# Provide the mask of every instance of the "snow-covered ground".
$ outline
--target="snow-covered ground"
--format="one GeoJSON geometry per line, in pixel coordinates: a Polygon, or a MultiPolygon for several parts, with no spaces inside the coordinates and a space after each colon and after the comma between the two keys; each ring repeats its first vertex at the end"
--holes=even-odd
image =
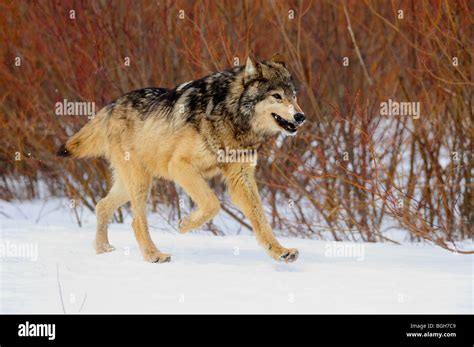
{"type": "Polygon", "coordinates": [[[142,260],[129,223],[110,225],[110,241],[118,250],[109,254],[96,255],[92,246],[95,230],[95,216],[85,212],[83,227],[79,228],[75,222],[73,215],[55,199],[44,205],[40,202],[0,203],[0,313],[173,313],[473,313],[473,257],[469,255],[457,255],[431,245],[421,244],[406,244],[399,246],[390,244],[338,243],[301,239],[278,238],[284,246],[300,248],[300,260],[291,264],[278,263],[268,257],[257,244],[254,237],[248,234],[219,237],[202,232],[181,235],[169,228],[156,216],[149,213],[150,225],[161,225],[151,229],[153,239],[162,251],[172,254],[172,262],[162,264],[150,264],[142,260]]]}

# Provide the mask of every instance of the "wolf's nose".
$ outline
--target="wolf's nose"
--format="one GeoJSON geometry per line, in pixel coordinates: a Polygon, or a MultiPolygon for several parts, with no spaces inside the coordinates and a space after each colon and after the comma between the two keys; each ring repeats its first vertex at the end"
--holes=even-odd
{"type": "Polygon", "coordinates": [[[305,117],[303,113],[297,113],[294,115],[294,119],[296,123],[301,124],[305,121],[305,117]]]}

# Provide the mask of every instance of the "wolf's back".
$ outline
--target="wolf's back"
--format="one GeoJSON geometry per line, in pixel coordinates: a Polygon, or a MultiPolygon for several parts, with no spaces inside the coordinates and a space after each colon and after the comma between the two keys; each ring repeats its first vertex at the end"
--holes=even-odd
{"type": "Polygon", "coordinates": [[[102,110],[97,115],[75,134],[67,140],[66,144],[61,146],[56,155],[63,157],[73,157],[80,158],[95,157],[104,155],[106,150],[106,116],[102,110]]]}

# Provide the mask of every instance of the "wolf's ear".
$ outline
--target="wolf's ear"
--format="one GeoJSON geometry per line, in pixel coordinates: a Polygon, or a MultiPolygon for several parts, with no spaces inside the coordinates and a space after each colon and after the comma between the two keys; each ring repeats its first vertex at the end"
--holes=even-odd
{"type": "Polygon", "coordinates": [[[272,56],[271,60],[274,64],[275,63],[282,65],[286,68],[286,65],[283,58],[280,53],[276,53],[272,56]]]}
{"type": "Polygon", "coordinates": [[[260,73],[258,62],[254,62],[250,57],[248,57],[246,62],[245,69],[244,77],[244,81],[247,82],[252,79],[258,77],[260,73]]]}

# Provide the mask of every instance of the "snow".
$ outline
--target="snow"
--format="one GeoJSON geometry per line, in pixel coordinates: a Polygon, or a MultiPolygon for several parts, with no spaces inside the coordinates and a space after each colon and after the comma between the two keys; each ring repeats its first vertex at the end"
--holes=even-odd
{"type": "Polygon", "coordinates": [[[280,242],[287,247],[297,247],[301,253],[298,261],[291,264],[277,263],[268,256],[251,235],[245,234],[220,237],[201,231],[179,235],[154,214],[149,213],[150,225],[161,224],[151,229],[152,237],[161,251],[173,254],[171,263],[153,264],[143,262],[130,225],[130,218],[123,224],[111,224],[109,230],[110,241],[118,250],[106,254],[96,255],[92,246],[95,230],[95,215],[83,211],[83,227],[77,226],[73,215],[60,200],[51,200],[47,202],[0,202],[0,313],[147,313],[473,313],[472,255],[455,255],[436,246],[419,243],[398,245],[386,243],[369,243],[333,242],[279,237],[280,242]],[[14,252],[24,251],[20,256],[14,252]]]}

